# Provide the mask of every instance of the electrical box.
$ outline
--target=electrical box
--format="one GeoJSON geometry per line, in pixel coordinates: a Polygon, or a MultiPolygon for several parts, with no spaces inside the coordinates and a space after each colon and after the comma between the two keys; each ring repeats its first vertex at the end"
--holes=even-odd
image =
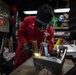
{"type": "Polygon", "coordinates": [[[9,20],[10,12],[10,8],[7,4],[2,1],[0,1],[0,32],[9,32],[9,20]]]}

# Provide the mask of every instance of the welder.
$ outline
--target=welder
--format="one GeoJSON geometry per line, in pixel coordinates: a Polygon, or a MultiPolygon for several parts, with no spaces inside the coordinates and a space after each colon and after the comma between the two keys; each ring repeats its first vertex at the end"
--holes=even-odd
{"type": "MultiPolygon", "coordinates": [[[[49,41],[48,53],[50,54],[52,51],[54,44],[54,29],[52,28],[51,21],[53,17],[54,13],[53,15],[53,10],[49,5],[45,4],[41,5],[38,9],[37,14],[36,16],[29,16],[25,17],[20,27],[19,27],[17,36],[18,42],[18,46],[15,53],[15,58],[14,62],[15,64],[15,68],[16,68],[21,65],[21,64],[32,56],[31,45],[33,40],[34,42],[36,39],[38,46],[39,49],[40,47],[40,43],[44,40],[45,36],[45,32],[46,33],[50,34],[47,36],[47,40],[49,41]]],[[[44,51],[41,53],[44,54],[44,51]]]]}

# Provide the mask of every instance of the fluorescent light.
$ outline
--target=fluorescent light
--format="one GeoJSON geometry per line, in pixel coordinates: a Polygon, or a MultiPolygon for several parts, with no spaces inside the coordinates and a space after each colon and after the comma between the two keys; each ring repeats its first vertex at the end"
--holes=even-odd
{"type": "Polygon", "coordinates": [[[25,15],[26,14],[37,14],[37,11],[23,11],[25,15]]]}
{"type": "MultiPolygon", "coordinates": [[[[54,13],[63,13],[71,11],[70,10],[70,8],[62,8],[60,9],[54,9],[54,13]]],[[[27,15],[32,14],[37,14],[37,13],[36,9],[35,11],[31,10],[33,11],[24,11],[23,10],[24,14],[29,14],[27,15]]]]}
{"type": "Polygon", "coordinates": [[[70,8],[62,8],[60,9],[54,9],[54,13],[63,13],[71,11],[70,10],[70,8]]]}

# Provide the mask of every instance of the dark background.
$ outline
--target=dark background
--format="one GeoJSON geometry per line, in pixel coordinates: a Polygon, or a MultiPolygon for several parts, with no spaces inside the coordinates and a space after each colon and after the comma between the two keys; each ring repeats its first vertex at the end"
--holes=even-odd
{"type": "Polygon", "coordinates": [[[6,3],[11,7],[13,6],[17,6],[17,9],[19,12],[20,17],[23,19],[26,15],[24,15],[23,11],[26,10],[24,11],[29,10],[37,10],[39,7],[40,6],[43,4],[47,4],[51,6],[53,9],[58,8],[63,8],[68,6],[69,4],[69,0],[2,0],[6,3]]]}

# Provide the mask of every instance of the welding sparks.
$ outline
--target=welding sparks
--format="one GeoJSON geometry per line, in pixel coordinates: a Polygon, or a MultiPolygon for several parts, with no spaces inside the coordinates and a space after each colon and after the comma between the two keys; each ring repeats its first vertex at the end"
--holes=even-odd
{"type": "Polygon", "coordinates": [[[41,54],[39,53],[34,53],[34,56],[39,57],[41,57],[41,54]]]}

